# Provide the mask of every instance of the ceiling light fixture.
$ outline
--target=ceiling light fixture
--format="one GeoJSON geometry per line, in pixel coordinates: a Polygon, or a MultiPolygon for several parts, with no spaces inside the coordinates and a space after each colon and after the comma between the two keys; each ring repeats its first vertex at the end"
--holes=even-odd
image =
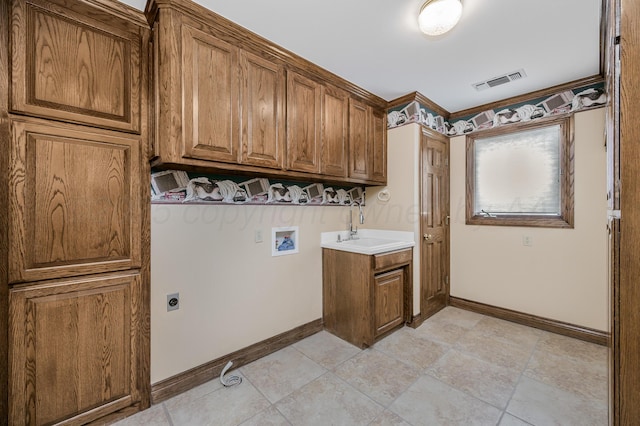
{"type": "Polygon", "coordinates": [[[426,34],[432,36],[442,35],[452,29],[459,22],[462,12],[462,5],[460,0],[427,0],[422,6],[419,14],[418,21],[421,31],[426,34]]]}

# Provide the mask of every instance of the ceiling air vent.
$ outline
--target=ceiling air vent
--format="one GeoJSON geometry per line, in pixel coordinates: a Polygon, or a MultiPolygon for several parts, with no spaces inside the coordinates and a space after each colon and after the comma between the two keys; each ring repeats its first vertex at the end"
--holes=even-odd
{"type": "Polygon", "coordinates": [[[477,91],[481,91],[490,88],[494,87],[511,82],[512,81],[521,79],[527,76],[523,69],[521,69],[516,71],[508,73],[504,75],[495,77],[472,85],[477,91]]]}

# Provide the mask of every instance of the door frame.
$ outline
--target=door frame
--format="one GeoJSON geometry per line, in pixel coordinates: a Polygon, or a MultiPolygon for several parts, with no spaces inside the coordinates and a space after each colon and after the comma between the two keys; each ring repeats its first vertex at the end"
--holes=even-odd
{"type": "Polygon", "coordinates": [[[423,181],[424,183],[423,175],[424,171],[423,154],[427,140],[432,139],[444,143],[446,147],[445,163],[447,171],[446,176],[446,187],[445,192],[447,199],[447,204],[444,229],[444,238],[446,245],[445,268],[447,278],[445,282],[445,299],[443,307],[449,305],[450,293],[450,251],[451,247],[450,240],[450,144],[450,138],[427,127],[421,126],[420,132],[419,173],[419,214],[420,228],[419,241],[420,283],[420,320],[416,326],[420,324],[432,315],[439,311],[440,309],[430,312],[427,308],[423,297],[424,285],[426,277],[424,270],[425,266],[423,258],[423,235],[426,233],[423,218],[422,204],[424,192],[423,181]]]}

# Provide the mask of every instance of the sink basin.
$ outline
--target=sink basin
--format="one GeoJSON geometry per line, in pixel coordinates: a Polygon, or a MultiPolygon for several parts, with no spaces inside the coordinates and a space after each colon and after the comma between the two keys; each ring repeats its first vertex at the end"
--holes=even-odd
{"type": "MultiPolygon", "coordinates": [[[[322,247],[331,249],[371,255],[393,251],[411,247],[415,245],[412,232],[404,232],[377,230],[361,230],[357,239],[343,240],[340,242],[336,241],[338,233],[323,233],[321,244],[322,247]]],[[[346,236],[341,235],[341,239],[346,236]]]]}
{"type": "Polygon", "coordinates": [[[359,238],[359,239],[343,241],[341,244],[358,246],[372,248],[389,245],[396,244],[398,243],[398,241],[386,239],[376,238],[359,238]]]}

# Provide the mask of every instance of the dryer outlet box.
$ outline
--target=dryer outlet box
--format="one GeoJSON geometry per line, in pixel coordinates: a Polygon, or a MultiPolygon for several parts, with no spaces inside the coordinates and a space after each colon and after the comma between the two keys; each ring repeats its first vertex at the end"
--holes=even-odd
{"type": "Polygon", "coordinates": [[[168,294],[167,297],[167,311],[179,310],[179,293],[174,293],[172,294],[168,294]]]}

